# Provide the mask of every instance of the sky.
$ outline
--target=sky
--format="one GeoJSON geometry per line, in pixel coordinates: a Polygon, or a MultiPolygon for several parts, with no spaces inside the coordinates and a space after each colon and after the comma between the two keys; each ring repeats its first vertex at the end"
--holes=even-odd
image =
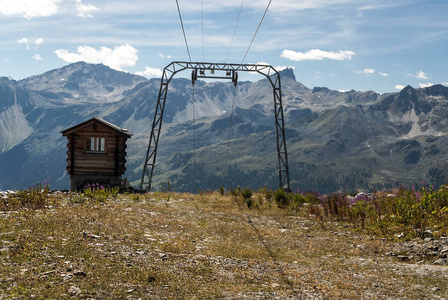
{"type": "MultiPolygon", "coordinates": [[[[190,61],[180,21],[177,4],[180,9],[191,59],[195,62],[260,63],[269,64],[279,71],[287,67],[293,68],[297,80],[309,88],[317,86],[341,91],[354,90],[364,91],[371,90],[380,93],[397,92],[408,84],[416,88],[439,84],[448,85],[448,0],[270,0],[177,0],[120,0],[0,0],[0,75],[19,80],[79,61],[104,64],[114,69],[151,78],[160,78],[164,68],[173,61],[190,61]],[[256,35],[256,31],[265,12],[267,12],[256,35]]],[[[253,74],[239,74],[240,80],[256,81],[262,79],[253,74]]],[[[189,73],[178,75],[188,77],[189,73]]]]}

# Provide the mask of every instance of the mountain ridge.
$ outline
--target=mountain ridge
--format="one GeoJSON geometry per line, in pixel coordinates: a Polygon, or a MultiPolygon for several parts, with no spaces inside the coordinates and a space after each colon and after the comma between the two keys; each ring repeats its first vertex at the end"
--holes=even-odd
{"type": "MultiPolygon", "coordinates": [[[[279,72],[282,78],[282,98],[285,115],[286,133],[292,185],[302,189],[318,189],[327,193],[341,188],[354,189],[376,189],[401,183],[411,185],[425,181],[441,184],[448,179],[446,160],[448,101],[448,88],[441,85],[415,89],[409,86],[397,93],[379,94],[372,91],[353,91],[341,92],[322,87],[308,88],[296,80],[292,68],[279,72]]],[[[135,184],[139,182],[160,84],[160,79],[148,79],[99,65],[76,63],[18,81],[0,77],[0,189],[27,187],[40,180],[52,179],[53,188],[68,188],[68,179],[65,169],[66,142],[59,132],[96,115],[135,134],[128,144],[128,164],[126,176],[135,184]]],[[[175,189],[191,191],[194,154],[198,155],[196,169],[201,171],[197,179],[202,187],[215,189],[221,185],[247,185],[255,189],[265,185],[275,189],[277,182],[277,170],[272,87],[262,80],[255,82],[240,82],[236,87],[235,108],[232,115],[233,83],[197,81],[194,95],[190,79],[174,78],[170,84],[167,99],[154,183],[156,187],[169,179],[175,189]],[[229,140],[229,124],[232,116],[232,127],[229,140]],[[194,106],[196,122],[192,122],[194,106]],[[230,147],[226,159],[227,143],[230,147]],[[229,169],[229,175],[225,176],[225,169],[229,169]]]]}

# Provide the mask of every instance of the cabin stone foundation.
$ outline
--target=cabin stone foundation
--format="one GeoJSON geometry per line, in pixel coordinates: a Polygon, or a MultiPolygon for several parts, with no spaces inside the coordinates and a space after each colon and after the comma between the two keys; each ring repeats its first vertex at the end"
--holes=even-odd
{"type": "Polygon", "coordinates": [[[88,185],[92,185],[94,184],[100,186],[109,187],[122,186],[122,176],[112,176],[102,175],[104,176],[98,175],[73,175],[70,179],[70,191],[77,191],[82,189],[88,185]]]}

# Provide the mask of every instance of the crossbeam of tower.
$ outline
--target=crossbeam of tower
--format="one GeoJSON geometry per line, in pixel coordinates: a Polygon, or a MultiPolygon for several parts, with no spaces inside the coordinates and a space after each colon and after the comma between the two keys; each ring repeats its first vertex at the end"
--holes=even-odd
{"type": "Polygon", "coordinates": [[[154,115],[147,152],[144,163],[140,187],[141,191],[146,186],[147,191],[151,190],[152,179],[155,167],[158,145],[160,137],[169,83],[176,74],[185,70],[192,70],[192,84],[199,78],[230,79],[236,86],[238,77],[238,72],[242,71],[258,73],[267,77],[273,88],[274,104],[276,131],[278,166],[279,187],[290,190],[290,182],[287,151],[281,90],[280,74],[270,65],[252,64],[211,63],[197,62],[187,62],[175,61],[166,66],[163,71],[156,108],[154,115]]]}

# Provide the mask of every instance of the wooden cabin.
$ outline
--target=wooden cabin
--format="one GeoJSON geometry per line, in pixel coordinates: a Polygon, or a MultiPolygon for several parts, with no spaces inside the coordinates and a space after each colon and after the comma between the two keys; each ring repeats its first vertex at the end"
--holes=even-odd
{"type": "Polygon", "coordinates": [[[98,183],[104,186],[120,186],[123,175],[126,169],[125,165],[126,161],[126,141],[133,135],[125,129],[120,128],[96,116],[89,120],[64,130],[60,133],[68,139],[67,164],[66,170],[70,176],[70,190],[73,191],[79,190],[86,186],[98,183]]]}

